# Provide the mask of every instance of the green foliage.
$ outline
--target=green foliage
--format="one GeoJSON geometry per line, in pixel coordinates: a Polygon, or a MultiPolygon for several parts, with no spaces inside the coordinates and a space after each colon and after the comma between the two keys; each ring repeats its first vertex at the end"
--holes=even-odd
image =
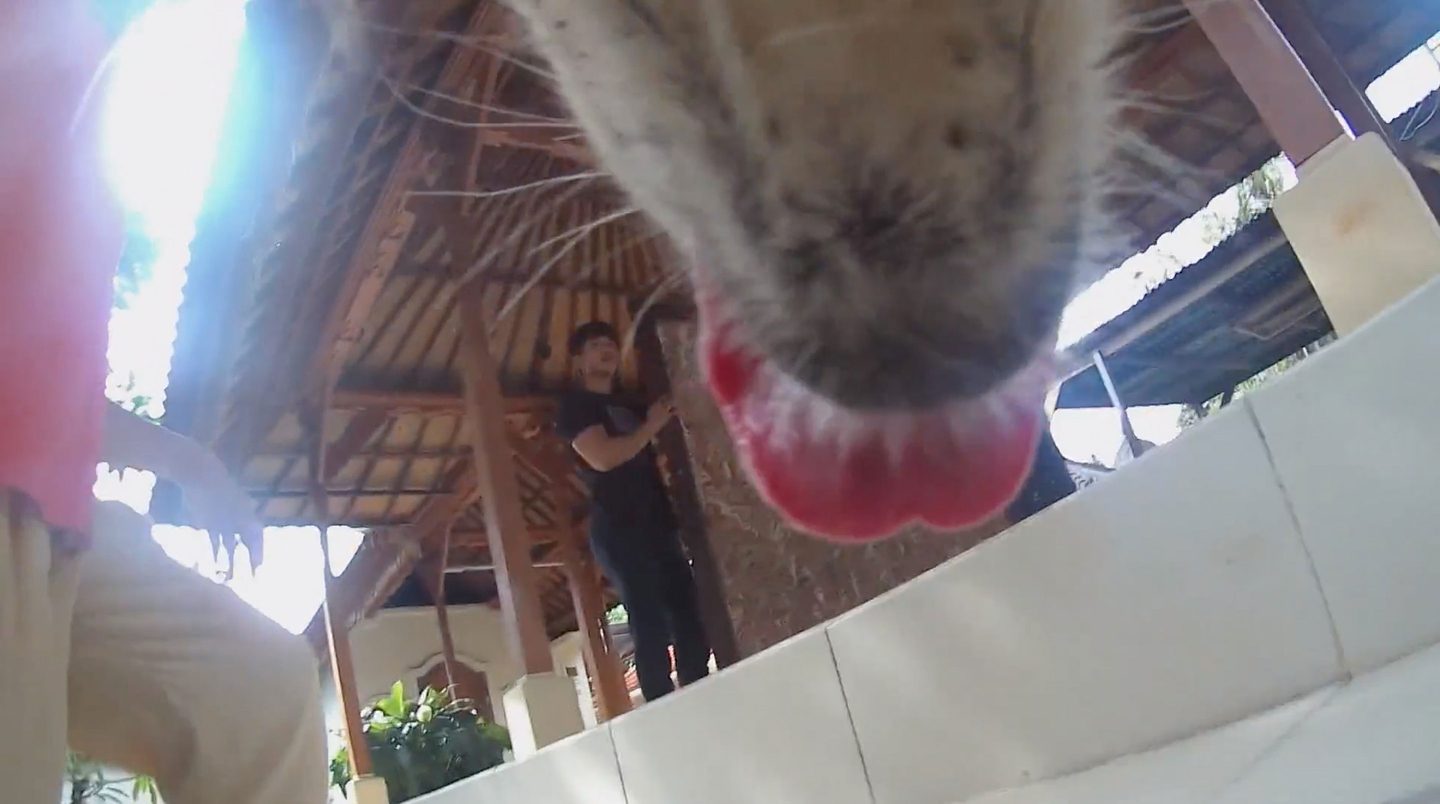
{"type": "Polygon", "coordinates": [[[1269,210],[1275,201],[1285,190],[1285,174],[1280,157],[1276,157],[1242,180],[1235,188],[1235,207],[1229,216],[1212,215],[1206,220],[1204,238],[1209,244],[1214,245],[1224,241],[1269,210]]]}
{"type": "MultiPolygon", "coordinates": [[[[427,687],[416,699],[405,699],[402,683],[396,682],[389,695],[361,712],[363,730],[375,773],[385,779],[391,804],[399,804],[501,764],[510,745],[508,733],[503,727],[484,721],[467,701],[452,701],[446,692],[427,687]]],[[[330,783],[344,791],[352,778],[348,754],[343,747],[333,756],[330,765],[330,783]]]]}
{"type": "Polygon", "coordinates": [[[71,750],[67,757],[65,774],[69,789],[68,804],[118,804],[129,801],[147,801],[151,804],[159,804],[158,790],[153,779],[147,776],[140,775],[117,778],[107,777],[105,766],[71,750]]]}
{"type": "MultiPolygon", "coordinates": [[[[1276,363],[1237,385],[1231,399],[1237,399],[1267,383],[1287,371],[1335,339],[1333,334],[1325,337],[1276,363]]],[[[1183,407],[1178,419],[1178,426],[1183,429],[1193,426],[1220,409],[1225,396],[1221,395],[1207,401],[1201,405],[1188,404],[1183,407]]]]}
{"type": "Polygon", "coordinates": [[[137,379],[133,371],[123,372],[112,369],[107,379],[106,396],[120,406],[147,420],[158,422],[159,416],[153,398],[139,391],[137,379]]]}
{"type": "Polygon", "coordinates": [[[628,624],[628,613],[622,604],[618,604],[606,612],[606,619],[608,624],[615,625],[628,624]]]}
{"type": "Polygon", "coordinates": [[[132,215],[127,220],[125,243],[117,269],[113,305],[118,309],[128,309],[142,286],[150,280],[158,253],[158,247],[138,218],[132,215]]]}

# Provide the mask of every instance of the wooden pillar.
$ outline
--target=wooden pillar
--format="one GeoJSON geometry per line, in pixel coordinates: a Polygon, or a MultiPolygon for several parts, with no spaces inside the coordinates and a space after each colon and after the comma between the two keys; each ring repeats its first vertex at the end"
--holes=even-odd
{"type": "Polygon", "coordinates": [[[442,649],[442,663],[447,691],[453,700],[459,697],[456,689],[457,679],[457,659],[448,614],[448,609],[445,593],[445,578],[448,571],[448,556],[453,523],[445,530],[439,559],[433,567],[421,566],[420,574],[434,603],[442,649]]]}
{"type": "Polygon", "coordinates": [[[1218,51],[1254,105],[1261,118],[1293,164],[1299,166],[1331,143],[1347,135],[1328,99],[1308,69],[1258,0],[1183,0],[1186,6],[1218,51]]]}
{"type": "MultiPolygon", "coordinates": [[[[681,529],[681,538],[692,563],[702,617],[717,667],[724,668],[739,661],[741,657],[733,624],[726,601],[723,584],[709,539],[707,525],[684,434],[680,427],[672,425],[664,428],[657,437],[657,449],[666,461],[671,481],[670,489],[681,529]]],[[[662,347],[657,333],[654,314],[638,321],[634,340],[641,380],[647,393],[654,396],[669,395],[671,388],[662,347]]]]}
{"type": "Polygon", "coordinates": [[[1364,133],[1377,133],[1395,149],[1388,127],[1360,88],[1356,85],[1336,54],[1317,27],[1309,12],[1299,0],[1260,0],[1263,7],[1308,70],[1327,99],[1344,117],[1350,128],[1357,136],[1364,133]]]}
{"type": "Polygon", "coordinates": [[[328,490],[322,476],[325,457],[323,418],[325,407],[304,417],[311,443],[309,458],[309,492],[319,532],[324,578],[322,609],[330,659],[330,667],[343,718],[342,731],[351,767],[352,778],[359,779],[373,776],[373,766],[364,736],[360,703],[356,686],[348,623],[337,623],[333,602],[336,598],[336,577],[332,571],[328,538],[330,523],[328,490]]]}
{"type": "MultiPolygon", "coordinates": [[[[554,667],[535,579],[528,528],[524,520],[515,465],[506,438],[503,400],[497,367],[489,350],[488,323],[482,306],[479,284],[471,283],[457,289],[460,324],[460,349],[465,411],[491,555],[494,564],[505,632],[512,652],[526,675],[553,673],[554,667]]],[[[451,225],[448,233],[455,244],[464,230],[451,225]]],[[[474,260],[457,259],[459,265],[467,265],[474,260]]]]}
{"type": "Polygon", "coordinates": [[[1327,97],[1345,118],[1352,131],[1357,135],[1372,133],[1380,137],[1400,159],[1415,180],[1431,210],[1440,218],[1440,178],[1434,171],[1414,165],[1392,135],[1390,127],[1354,80],[1316,24],[1309,11],[1300,0],[1261,0],[1263,5],[1327,97]]]}
{"type": "Polygon", "coordinates": [[[557,540],[577,619],[585,661],[594,683],[599,713],[602,720],[612,719],[630,710],[630,699],[624,683],[624,675],[619,658],[611,649],[606,633],[606,619],[598,571],[588,550],[584,547],[571,518],[575,497],[568,484],[570,461],[557,454],[547,467],[555,491],[556,507],[558,511],[557,540]]]}
{"type": "Polygon", "coordinates": [[[322,530],[321,536],[322,552],[325,564],[325,576],[323,609],[332,676],[343,713],[343,734],[350,760],[352,775],[356,779],[373,775],[373,768],[363,730],[360,712],[361,708],[355,681],[355,673],[348,630],[336,623],[331,603],[335,595],[335,579],[329,567],[328,535],[322,530]]]}
{"type": "Polygon", "coordinates": [[[1048,422],[1041,434],[1031,471],[1020,491],[1006,510],[1006,517],[1012,525],[1038,513],[1074,493],[1078,489],[1074,479],[1070,474],[1066,460],[1053,439],[1048,422]]]}

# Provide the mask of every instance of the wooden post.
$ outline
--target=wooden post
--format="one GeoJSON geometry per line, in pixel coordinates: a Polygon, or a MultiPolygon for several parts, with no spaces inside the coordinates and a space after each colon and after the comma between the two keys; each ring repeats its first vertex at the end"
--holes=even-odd
{"type": "Polygon", "coordinates": [[[1299,0],[1260,0],[1263,7],[1308,70],[1325,96],[1343,116],[1351,129],[1357,136],[1364,133],[1376,133],[1394,149],[1394,144],[1388,127],[1365,95],[1353,80],[1314,22],[1309,12],[1299,0]]]}
{"type": "MultiPolygon", "coordinates": [[[[489,348],[488,327],[478,284],[471,283],[457,289],[460,329],[461,374],[464,387],[465,419],[468,424],[475,467],[506,635],[512,652],[526,675],[552,673],[554,669],[530,551],[530,538],[523,514],[516,470],[506,437],[504,406],[497,368],[489,348]]],[[[454,222],[447,230],[453,244],[459,242],[463,230],[454,222]]],[[[456,253],[457,263],[468,266],[464,253],[456,253]]]]}
{"type": "Polygon", "coordinates": [[[1216,48],[1254,105],[1262,120],[1293,163],[1298,167],[1328,145],[1347,134],[1324,92],[1258,0],[1184,0],[1185,5],[1216,48]]]}
{"type": "Polygon", "coordinates": [[[1311,13],[1300,0],[1261,0],[1262,4],[1302,61],[1311,72],[1322,91],[1345,118],[1351,129],[1357,135],[1372,133],[1380,137],[1400,159],[1412,176],[1433,213],[1440,217],[1440,178],[1431,170],[1417,167],[1408,159],[1380,114],[1352,77],[1315,23],[1311,13]]]}
{"type": "Polygon", "coordinates": [[[630,710],[630,699],[625,687],[622,668],[618,657],[611,651],[605,632],[606,624],[602,593],[597,569],[588,550],[584,548],[571,518],[575,497],[568,484],[570,461],[562,455],[555,455],[546,468],[554,486],[556,507],[558,511],[557,540],[577,619],[585,662],[594,682],[599,713],[602,720],[612,719],[630,710]]]}
{"type": "Polygon", "coordinates": [[[456,667],[457,661],[445,595],[445,577],[448,571],[448,556],[453,524],[445,528],[440,557],[434,568],[421,567],[420,574],[434,602],[442,649],[442,662],[446,683],[446,689],[452,700],[458,697],[456,688],[457,680],[456,667]]]}
{"type": "MultiPolygon", "coordinates": [[[[741,657],[721,578],[708,536],[708,529],[684,434],[679,426],[671,423],[658,434],[656,441],[658,452],[665,458],[671,481],[670,490],[680,524],[681,538],[692,563],[702,618],[717,667],[724,668],[739,661],[741,657]]],[[[636,323],[634,343],[642,383],[647,393],[657,396],[669,394],[672,389],[653,315],[636,323]]]]}
{"type": "Polygon", "coordinates": [[[361,721],[361,708],[356,687],[353,658],[347,629],[337,626],[331,605],[336,580],[330,570],[327,528],[322,530],[320,538],[325,569],[323,612],[330,657],[331,670],[344,718],[343,733],[351,766],[352,776],[356,779],[373,775],[373,769],[361,721]]]}
{"type": "Polygon", "coordinates": [[[344,719],[342,730],[350,762],[352,778],[357,779],[373,776],[373,767],[364,734],[347,623],[337,623],[333,605],[336,594],[336,578],[332,571],[328,539],[330,523],[328,491],[322,477],[325,453],[324,430],[324,405],[318,410],[306,416],[311,444],[309,459],[309,491],[319,530],[324,582],[322,608],[330,658],[331,671],[344,719]]]}

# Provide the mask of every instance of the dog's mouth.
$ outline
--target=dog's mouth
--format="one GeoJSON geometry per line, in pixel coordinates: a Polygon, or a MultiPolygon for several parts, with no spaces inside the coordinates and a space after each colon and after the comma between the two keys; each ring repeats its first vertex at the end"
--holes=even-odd
{"type": "Polygon", "coordinates": [[[806,388],[749,345],[713,294],[701,293],[700,300],[700,346],[705,374],[744,465],[763,497],[795,527],[815,535],[845,542],[868,542],[894,535],[909,525],[921,524],[940,530],[957,530],[982,524],[1003,510],[1016,496],[1028,474],[1043,425],[1043,401],[1050,369],[1047,361],[1036,362],[984,397],[957,401],[926,412],[859,412],[842,407],[806,388]]]}

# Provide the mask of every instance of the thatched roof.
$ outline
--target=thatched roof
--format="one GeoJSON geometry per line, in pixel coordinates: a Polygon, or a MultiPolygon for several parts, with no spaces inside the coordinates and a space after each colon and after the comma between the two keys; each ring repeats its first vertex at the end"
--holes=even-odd
{"type": "MultiPolygon", "coordinates": [[[[564,110],[520,48],[516,22],[493,0],[410,3],[376,0],[363,6],[365,18],[406,34],[371,30],[378,70],[355,70],[328,52],[315,14],[292,0],[252,0],[245,74],[223,145],[218,178],[200,222],[179,329],[167,422],[212,443],[255,495],[267,522],[285,525],[314,520],[303,486],[309,468],[300,422],[333,376],[339,388],[328,420],[330,510],[337,522],[375,530],[346,574],[343,614],[355,617],[383,603],[421,560],[432,557],[446,525],[456,522],[452,563],[487,564],[482,515],[467,485],[467,441],[461,436],[454,278],[474,267],[452,265],[444,225],[459,220],[479,242],[486,308],[497,324],[491,340],[507,395],[525,505],[539,563],[550,553],[549,529],[574,512],[559,510],[552,481],[575,486],[575,478],[550,478],[527,458],[526,439],[546,438],[547,400],[571,374],[564,338],[577,323],[601,318],[627,330],[635,304],[651,295],[673,264],[645,221],[623,212],[621,195],[599,180],[535,184],[592,171],[582,138],[562,122],[564,110]],[[467,201],[409,194],[466,188],[507,194],[467,201]],[[477,128],[486,121],[524,121],[524,126],[477,128]],[[464,128],[427,119],[436,115],[465,122],[464,128]]],[[[1178,192],[1139,192],[1118,202],[1116,212],[1137,251],[1278,151],[1247,99],[1197,25],[1148,11],[1151,32],[1134,37],[1127,76],[1133,96],[1147,101],[1127,110],[1127,122],[1158,149],[1195,168],[1182,181],[1152,171],[1147,179],[1178,192]]],[[[1308,0],[1355,76],[1366,82],[1437,29],[1435,4],[1395,0],[1308,0]]],[[[569,601],[559,572],[542,567],[542,593],[554,629],[568,628],[569,601]]],[[[494,593],[489,574],[479,570],[452,579],[467,597],[494,593]]],[[[1175,7],[1173,0],[1150,0],[1155,9],[1175,7]]]]}

